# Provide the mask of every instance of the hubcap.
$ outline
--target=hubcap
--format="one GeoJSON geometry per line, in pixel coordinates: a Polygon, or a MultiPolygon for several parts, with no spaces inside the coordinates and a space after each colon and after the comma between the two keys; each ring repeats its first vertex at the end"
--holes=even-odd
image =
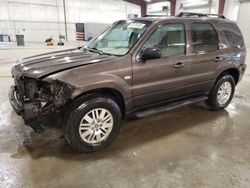
{"type": "Polygon", "coordinates": [[[228,102],[229,99],[231,95],[232,91],[232,87],[231,83],[227,81],[228,82],[224,82],[220,87],[217,94],[217,99],[218,103],[222,105],[228,102]]]}
{"type": "Polygon", "coordinates": [[[90,144],[95,144],[99,143],[103,141],[108,137],[112,130],[114,121],[113,118],[112,114],[107,110],[103,108],[96,108],[87,113],[82,119],[80,123],[79,129],[79,133],[83,141],[90,144]]]}

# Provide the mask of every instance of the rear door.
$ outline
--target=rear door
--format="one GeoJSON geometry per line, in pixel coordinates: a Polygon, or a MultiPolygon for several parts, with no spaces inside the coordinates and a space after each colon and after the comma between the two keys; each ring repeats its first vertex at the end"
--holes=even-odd
{"type": "Polygon", "coordinates": [[[191,93],[206,93],[210,91],[216,78],[216,69],[219,62],[222,61],[222,56],[223,52],[219,50],[219,38],[217,33],[215,29],[211,23],[204,22],[203,20],[199,22],[190,22],[188,26],[189,34],[189,55],[188,74],[188,78],[186,84],[190,85],[189,89],[191,93]]]}
{"type": "Polygon", "coordinates": [[[186,85],[185,81],[187,74],[187,67],[185,66],[186,60],[186,44],[185,25],[182,23],[168,23],[159,25],[152,32],[148,34],[146,41],[140,46],[138,50],[135,54],[133,64],[133,87],[134,103],[135,107],[142,106],[152,103],[158,102],[185,94],[185,89],[182,87],[186,85]],[[154,59],[143,61],[136,61],[135,56],[139,54],[144,48],[159,48],[161,52],[162,56],[160,59],[154,59]]]}

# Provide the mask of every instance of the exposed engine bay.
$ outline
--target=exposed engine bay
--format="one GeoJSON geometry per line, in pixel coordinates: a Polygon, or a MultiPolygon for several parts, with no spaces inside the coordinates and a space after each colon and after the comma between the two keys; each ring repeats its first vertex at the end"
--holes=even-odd
{"type": "Polygon", "coordinates": [[[70,100],[70,97],[74,89],[74,87],[68,85],[60,81],[55,80],[50,83],[44,81],[26,77],[15,78],[15,76],[14,81],[15,85],[11,87],[10,93],[9,94],[11,99],[11,103],[13,107],[18,114],[23,116],[24,120],[28,120],[39,116],[46,115],[59,109],[70,100]]]}

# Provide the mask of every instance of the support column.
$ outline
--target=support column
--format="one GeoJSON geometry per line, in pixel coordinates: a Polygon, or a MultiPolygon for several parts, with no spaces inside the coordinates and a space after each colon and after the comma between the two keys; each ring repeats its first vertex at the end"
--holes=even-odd
{"type": "Polygon", "coordinates": [[[170,5],[171,11],[170,9],[171,16],[175,16],[176,4],[176,0],[170,0],[170,5]]]}
{"type": "Polygon", "coordinates": [[[140,5],[141,9],[141,14],[142,18],[144,16],[146,16],[147,12],[147,7],[146,3],[144,3],[140,5]]]}
{"type": "Polygon", "coordinates": [[[224,12],[225,0],[219,0],[219,3],[218,14],[223,14],[224,12]]]}
{"type": "Polygon", "coordinates": [[[64,14],[64,18],[65,32],[65,36],[67,42],[68,40],[68,35],[67,26],[67,22],[66,9],[66,5],[65,0],[63,0],[63,4],[64,14]]]}

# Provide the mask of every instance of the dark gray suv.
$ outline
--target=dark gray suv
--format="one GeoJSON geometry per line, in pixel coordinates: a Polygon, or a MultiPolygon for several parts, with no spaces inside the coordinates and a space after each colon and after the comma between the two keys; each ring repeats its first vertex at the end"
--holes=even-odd
{"type": "Polygon", "coordinates": [[[144,17],[127,21],[123,20],[116,22],[105,31],[83,47],[39,55],[25,58],[17,62],[12,69],[12,73],[15,85],[11,86],[9,96],[12,106],[17,113],[23,117],[25,124],[29,125],[37,132],[41,131],[40,118],[55,112],[60,113],[63,118],[63,131],[68,142],[75,150],[82,152],[93,152],[104,148],[110,144],[118,134],[122,119],[133,116],[140,118],[199,101],[204,101],[214,110],[224,109],[230,102],[233,96],[237,83],[241,80],[246,68],[245,60],[246,56],[246,51],[241,33],[235,22],[227,20],[222,16],[191,13],[182,13],[178,16],[165,18],[144,17]]]}

